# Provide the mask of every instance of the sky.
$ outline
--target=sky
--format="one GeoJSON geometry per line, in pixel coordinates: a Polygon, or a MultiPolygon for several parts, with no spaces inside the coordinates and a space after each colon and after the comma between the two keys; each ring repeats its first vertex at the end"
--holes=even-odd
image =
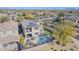
{"type": "Polygon", "coordinates": [[[0,7],[0,9],[12,9],[19,10],[23,9],[28,10],[32,10],[43,9],[54,10],[52,9],[59,10],[79,10],[79,7],[0,7]]]}

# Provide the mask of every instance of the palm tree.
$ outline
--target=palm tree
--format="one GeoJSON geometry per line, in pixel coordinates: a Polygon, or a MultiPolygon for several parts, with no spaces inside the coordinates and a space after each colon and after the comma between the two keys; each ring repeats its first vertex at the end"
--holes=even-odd
{"type": "Polygon", "coordinates": [[[70,41],[69,37],[74,37],[76,33],[76,30],[75,30],[73,22],[66,20],[64,21],[61,22],[63,23],[57,23],[55,27],[55,32],[54,30],[53,34],[57,40],[58,43],[62,45],[68,43],[70,41]]]}

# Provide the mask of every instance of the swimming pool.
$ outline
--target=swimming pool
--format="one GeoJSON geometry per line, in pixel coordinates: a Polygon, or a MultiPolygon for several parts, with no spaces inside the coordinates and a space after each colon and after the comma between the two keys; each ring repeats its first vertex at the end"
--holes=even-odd
{"type": "Polygon", "coordinates": [[[37,37],[37,44],[41,44],[46,43],[52,41],[52,39],[50,35],[44,34],[45,35],[41,35],[37,37]]]}

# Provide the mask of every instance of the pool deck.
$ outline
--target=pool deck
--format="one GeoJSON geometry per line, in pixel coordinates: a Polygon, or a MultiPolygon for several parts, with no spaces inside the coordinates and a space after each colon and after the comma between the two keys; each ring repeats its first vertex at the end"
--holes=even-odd
{"type": "Polygon", "coordinates": [[[74,49],[74,51],[79,51],[79,45],[78,45],[75,43],[70,43],[66,46],[57,45],[56,43],[46,43],[32,48],[21,50],[24,51],[51,51],[58,50],[56,51],[65,50],[70,51],[70,49],[74,49]],[[75,46],[77,47],[74,47],[75,46]],[[54,49],[51,49],[52,48],[54,49]]]}

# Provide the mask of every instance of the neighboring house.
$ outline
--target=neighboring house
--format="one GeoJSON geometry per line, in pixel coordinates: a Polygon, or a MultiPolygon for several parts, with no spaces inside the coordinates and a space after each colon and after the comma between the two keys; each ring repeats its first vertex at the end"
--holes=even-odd
{"type": "Polygon", "coordinates": [[[14,20],[14,22],[17,18],[17,14],[14,12],[8,12],[9,18],[9,20],[14,20]]]}
{"type": "MultiPolygon", "coordinates": [[[[18,27],[18,23],[13,21],[7,21],[9,22],[0,23],[0,47],[1,49],[1,45],[11,42],[18,42],[19,40],[18,27]]],[[[7,48],[3,49],[5,50],[9,49],[7,48]]],[[[14,47],[13,44],[12,47],[14,47]]]]}
{"type": "Polygon", "coordinates": [[[38,37],[38,36],[43,34],[43,28],[40,22],[35,21],[31,20],[23,20],[23,21],[19,23],[19,32],[21,35],[22,33],[25,38],[25,43],[28,43],[32,40],[36,40],[34,39],[38,37]]]}
{"type": "Polygon", "coordinates": [[[65,20],[70,20],[74,21],[75,24],[78,24],[79,22],[79,15],[75,14],[69,14],[71,15],[66,15],[63,17],[61,18],[65,20]]]}

